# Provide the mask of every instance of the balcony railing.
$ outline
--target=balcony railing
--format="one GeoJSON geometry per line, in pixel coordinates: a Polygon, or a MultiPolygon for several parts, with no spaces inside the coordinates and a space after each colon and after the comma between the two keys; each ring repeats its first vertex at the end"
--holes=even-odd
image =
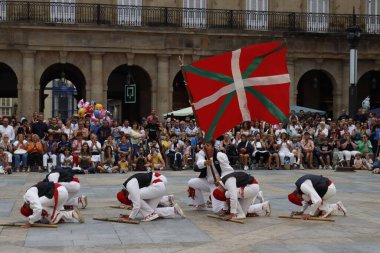
{"type": "Polygon", "coordinates": [[[372,34],[380,34],[380,16],[372,15],[326,14],[287,12],[260,12],[241,10],[197,9],[162,7],[128,6],[97,4],[80,4],[17,1],[13,2],[0,1],[0,23],[19,23],[42,24],[94,24],[127,27],[168,27],[192,29],[220,29],[254,31],[291,32],[345,33],[347,28],[353,24],[355,19],[357,25],[361,27],[363,33],[372,34]]]}

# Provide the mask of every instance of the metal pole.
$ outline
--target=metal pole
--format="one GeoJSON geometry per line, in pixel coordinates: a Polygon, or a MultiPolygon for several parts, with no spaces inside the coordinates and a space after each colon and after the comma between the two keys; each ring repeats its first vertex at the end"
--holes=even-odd
{"type": "Polygon", "coordinates": [[[350,82],[349,97],[349,113],[350,117],[354,117],[356,113],[357,103],[357,49],[350,48],[350,69],[349,78],[350,82]]]}

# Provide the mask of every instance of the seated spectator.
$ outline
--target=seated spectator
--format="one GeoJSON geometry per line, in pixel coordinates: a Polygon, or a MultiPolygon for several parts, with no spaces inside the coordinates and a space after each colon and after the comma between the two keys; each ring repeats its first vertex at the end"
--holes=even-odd
{"type": "Polygon", "coordinates": [[[333,156],[333,148],[329,143],[328,138],[324,138],[322,141],[322,143],[319,148],[319,158],[320,164],[319,169],[332,169],[331,163],[333,156]]]}
{"type": "Polygon", "coordinates": [[[254,139],[252,143],[251,141],[251,144],[253,148],[253,152],[252,154],[255,159],[257,166],[261,167],[261,163],[267,164],[266,163],[268,162],[269,158],[269,152],[266,148],[266,146],[263,140],[261,139],[260,132],[258,132],[254,135],[254,139]]]}
{"type": "Polygon", "coordinates": [[[83,138],[81,133],[78,133],[72,143],[71,148],[72,146],[72,151],[74,166],[77,166],[78,162],[78,156],[81,151],[82,147],[82,145],[86,142],[83,138]]]}
{"type": "Polygon", "coordinates": [[[219,147],[219,151],[224,152],[222,153],[226,153],[226,150],[227,146],[231,145],[232,143],[231,138],[229,134],[225,134],[223,139],[220,143],[219,147]]]}
{"type": "Polygon", "coordinates": [[[354,129],[351,132],[351,138],[356,144],[360,141],[361,137],[361,124],[360,122],[356,122],[355,125],[354,129]]]}
{"type": "MultiPolygon", "coordinates": [[[[62,128],[62,133],[66,134],[66,140],[70,140],[73,139],[74,135],[74,131],[72,127],[72,123],[70,119],[69,118],[66,122],[66,123],[62,128]]],[[[61,135],[62,137],[62,134],[61,135]]]]}
{"type": "Polygon", "coordinates": [[[56,168],[57,164],[57,158],[56,154],[57,148],[57,143],[54,139],[54,137],[53,133],[49,133],[48,135],[48,139],[44,144],[45,148],[43,149],[47,152],[43,155],[43,162],[44,170],[48,170],[48,163],[50,163],[52,164],[52,168],[49,168],[54,170],[56,168]]]}
{"type": "Polygon", "coordinates": [[[279,151],[279,154],[281,165],[285,167],[285,169],[290,169],[290,166],[294,164],[295,162],[295,157],[293,153],[291,152],[292,148],[292,143],[289,139],[288,141],[288,135],[286,132],[282,132],[280,136],[280,140],[277,141],[277,147],[279,151]]]}
{"type": "Polygon", "coordinates": [[[137,153],[133,155],[133,165],[132,163],[133,170],[138,171],[147,171],[147,168],[149,165],[145,152],[145,151],[143,147],[140,147],[137,153]]]}
{"type": "Polygon", "coordinates": [[[15,167],[16,172],[19,172],[20,170],[20,161],[22,161],[22,172],[26,172],[26,171],[30,172],[30,168],[28,168],[28,162],[27,164],[28,158],[28,154],[27,149],[28,143],[25,139],[24,141],[24,135],[20,133],[20,134],[17,135],[17,139],[13,144],[13,152],[15,160],[14,169],[15,167]]]}
{"type": "Polygon", "coordinates": [[[355,154],[354,164],[353,165],[354,169],[358,170],[362,170],[366,169],[366,166],[364,161],[363,163],[362,154],[358,152],[358,153],[355,154]]]}
{"type": "Polygon", "coordinates": [[[66,147],[60,159],[61,168],[64,169],[71,170],[74,165],[73,160],[73,156],[70,148],[66,147]]]}
{"type": "Polygon", "coordinates": [[[51,123],[48,128],[48,134],[51,134],[53,136],[53,140],[57,142],[57,140],[58,142],[60,137],[61,131],[62,131],[60,126],[59,126],[56,118],[53,118],[51,121],[51,123]]]}
{"type": "Polygon", "coordinates": [[[81,133],[82,137],[84,140],[88,140],[89,138],[89,133],[88,129],[84,127],[84,123],[83,121],[79,121],[78,124],[78,129],[74,131],[74,137],[77,137],[78,134],[81,133]]]}
{"type": "Polygon", "coordinates": [[[116,144],[114,140],[113,135],[109,135],[105,141],[104,142],[102,148],[102,150],[104,150],[106,146],[111,146],[113,152],[116,153],[117,151],[117,149],[116,144]]]}
{"type": "Polygon", "coordinates": [[[257,133],[261,133],[261,130],[260,121],[256,120],[255,119],[254,124],[250,129],[250,133],[252,136],[256,136],[257,133]]]}
{"type": "Polygon", "coordinates": [[[242,163],[243,167],[244,170],[248,170],[248,163],[250,158],[250,154],[254,153],[253,152],[253,148],[252,145],[248,142],[247,137],[244,133],[243,135],[242,133],[240,143],[238,143],[237,148],[237,150],[239,154],[240,159],[242,163]]]}
{"type": "Polygon", "coordinates": [[[169,165],[172,170],[182,169],[182,152],[184,144],[174,133],[171,137],[171,143],[168,151],[167,156],[169,159],[169,165]]]}
{"type": "Polygon", "coordinates": [[[344,158],[346,162],[346,166],[350,167],[351,165],[351,157],[355,156],[358,153],[357,149],[357,145],[351,140],[351,137],[349,133],[347,133],[343,136],[345,137],[341,139],[339,145],[339,149],[342,151],[343,155],[344,158]]]}
{"type": "Polygon", "coordinates": [[[87,142],[82,145],[82,148],[80,154],[79,152],[78,161],[78,166],[81,172],[82,170],[84,174],[93,173],[91,174],[95,173],[95,168],[94,163],[91,159],[92,157],[91,152],[89,146],[89,145],[87,142]]]}
{"type": "Polygon", "coordinates": [[[329,133],[329,131],[324,121],[322,121],[318,124],[320,125],[318,126],[314,135],[316,137],[320,135],[320,133],[321,133],[325,134],[323,135],[327,137],[329,133]]]}
{"type": "Polygon", "coordinates": [[[8,161],[8,156],[5,152],[4,154],[4,147],[2,146],[0,146],[0,174],[12,174],[12,168],[8,161]]]}
{"type": "Polygon", "coordinates": [[[116,148],[116,152],[115,159],[118,160],[120,156],[124,155],[128,162],[129,164],[131,160],[132,148],[132,146],[129,140],[126,135],[122,135],[120,141],[117,143],[116,148]]]}
{"type": "Polygon", "coordinates": [[[185,143],[183,159],[184,164],[185,168],[188,168],[190,166],[189,161],[190,160],[192,159],[192,148],[190,140],[186,140],[185,143]]]}
{"type": "Polygon", "coordinates": [[[66,133],[62,133],[60,139],[60,140],[57,145],[57,149],[56,151],[58,158],[59,162],[61,157],[63,155],[65,147],[66,148],[71,148],[71,142],[68,141],[68,135],[66,133]]]}
{"type": "Polygon", "coordinates": [[[118,166],[114,166],[115,162],[115,160],[111,146],[106,146],[106,147],[102,155],[101,161],[97,167],[99,173],[114,173],[118,172],[119,169],[118,166]]]}
{"type": "Polygon", "coordinates": [[[357,147],[358,151],[364,155],[366,155],[368,153],[373,153],[372,146],[371,142],[368,139],[367,135],[363,134],[361,138],[362,139],[357,142],[357,147]]]}
{"type": "Polygon", "coordinates": [[[38,135],[37,134],[33,134],[32,137],[32,142],[28,143],[27,149],[28,153],[28,165],[31,167],[38,167],[38,171],[41,172],[42,170],[42,163],[44,151],[42,143],[41,143],[38,135]]]}
{"type": "Polygon", "coordinates": [[[151,149],[150,153],[147,158],[147,160],[150,164],[150,166],[153,171],[156,170],[163,170],[165,167],[165,162],[162,157],[160,153],[157,151],[156,147],[152,146],[151,149]]]}
{"type": "Polygon", "coordinates": [[[373,155],[372,153],[368,153],[365,155],[365,159],[363,159],[363,161],[365,165],[365,169],[370,170],[368,171],[372,171],[373,169],[373,155]]]}
{"type": "Polygon", "coordinates": [[[8,134],[3,134],[0,143],[0,147],[1,145],[4,149],[4,153],[7,154],[8,158],[8,162],[10,166],[12,163],[13,149],[11,144],[9,138],[8,134]]]}
{"type": "Polygon", "coordinates": [[[272,134],[268,134],[268,137],[266,143],[266,148],[269,152],[268,167],[269,171],[270,170],[272,169],[272,161],[274,160],[276,165],[276,169],[280,167],[280,162],[278,152],[277,145],[274,139],[274,135],[272,134]]]}
{"type": "MultiPolygon", "coordinates": [[[[87,141],[87,143],[89,146],[90,151],[92,156],[91,155],[91,160],[94,164],[96,168],[101,159],[101,154],[102,150],[100,142],[97,141],[97,137],[95,134],[91,134],[90,138],[91,139],[87,141]]],[[[112,151],[112,147],[110,145],[111,149],[112,151]]]]}
{"type": "Polygon", "coordinates": [[[313,164],[314,147],[314,143],[310,136],[309,132],[305,132],[304,135],[303,139],[301,141],[302,150],[304,154],[306,163],[308,163],[308,167],[311,169],[316,169],[313,164]]]}
{"type": "Polygon", "coordinates": [[[127,159],[125,154],[120,154],[120,155],[119,159],[117,163],[120,173],[127,173],[129,169],[129,164],[128,159],[127,159]]]}
{"type": "Polygon", "coordinates": [[[32,131],[27,119],[25,117],[21,122],[21,126],[18,127],[17,131],[17,135],[21,133],[22,134],[25,136],[28,135],[32,134],[32,131]]]}
{"type": "Polygon", "coordinates": [[[149,152],[153,146],[154,147],[156,148],[156,152],[159,152],[160,154],[160,147],[157,141],[156,140],[152,140],[152,141],[148,143],[148,146],[149,152]]]}

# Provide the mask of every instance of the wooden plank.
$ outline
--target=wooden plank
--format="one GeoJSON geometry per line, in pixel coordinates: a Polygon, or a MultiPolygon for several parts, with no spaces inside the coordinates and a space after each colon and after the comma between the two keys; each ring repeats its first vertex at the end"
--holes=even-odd
{"type": "Polygon", "coordinates": [[[233,222],[241,224],[242,224],[246,223],[242,220],[236,219],[224,220],[222,216],[220,216],[212,214],[208,214],[207,216],[211,218],[213,218],[221,220],[233,222]]]}
{"type": "MultiPolygon", "coordinates": [[[[309,220],[321,221],[325,221],[334,222],[335,220],[330,218],[326,218],[314,217],[310,217],[309,220]]],[[[277,217],[281,218],[296,219],[303,219],[302,216],[291,216],[281,215],[277,217]]]]}
{"type": "Polygon", "coordinates": [[[113,222],[120,223],[137,224],[141,223],[139,222],[141,221],[133,220],[120,220],[120,218],[93,218],[94,220],[103,221],[113,222]]]}
{"type": "MultiPolygon", "coordinates": [[[[46,224],[34,223],[36,224],[31,224],[31,227],[35,227],[48,228],[55,228],[59,227],[55,224],[46,224]]],[[[0,224],[0,226],[7,226],[22,227],[20,226],[25,225],[25,223],[4,223],[0,224]]]]}

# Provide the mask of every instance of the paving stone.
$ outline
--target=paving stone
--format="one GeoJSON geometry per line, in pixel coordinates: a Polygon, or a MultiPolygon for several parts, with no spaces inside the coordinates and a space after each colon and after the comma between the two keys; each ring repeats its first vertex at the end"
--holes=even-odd
{"type": "Polygon", "coordinates": [[[15,200],[5,199],[0,199],[0,217],[9,217],[16,202],[15,200]]]}

